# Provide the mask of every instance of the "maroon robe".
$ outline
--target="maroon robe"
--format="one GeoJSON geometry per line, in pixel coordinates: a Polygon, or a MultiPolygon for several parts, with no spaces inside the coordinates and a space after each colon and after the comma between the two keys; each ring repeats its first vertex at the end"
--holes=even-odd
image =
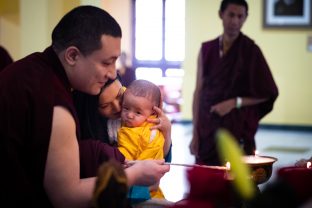
{"type": "Polygon", "coordinates": [[[51,131],[53,107],[57,105],[65,106],[74,116],[74,109],[71,99],[71,92],[69,83],[66,77],[65,72],[58,58],[51,48],[47,48],[43,53],[34,53],[20,60],[9,66],[5,70],[0,73],[0,140],[1,138],[0,152],[2,161],[1,182],[2,192],[1,196],[8,200],[5,204],[15,207],[19,205],[33,207],[51,207],[51,204],[47,196],[43,186],[44,173],[51,131]]]}
{"type": "Polygon", "coordinates": [[[90,139],[84,140],[79,140],[80,162],[80,174],[81,178],[93,177],[97,175],[97,172],[100,166],[103,162],[107,161],[111,158],[112,158],[122,163],[125,161],[125,158],[122,154],[118,149],[117,147],[114,147],[99,140],[95,140],[94,138],[90,139]]]}
{"type": "MultiPolygon", "coordinates": [[[[53,112],[54,106],[62,106],[68,109],[74,118],[77,129],[77,138],[79,138],[79,125],[72,99],[71,88],[64,69],[53,49],[49,47],[42,53],[34,53],[12,64],[0,73],[0,159],[1,169],[0,173],[1,179],[1,203],[6,204],[10,207],[52,207],[43,186],[44,174],[50,138],[53,112]]],[[[96,168],[111,152],[113,157],[116,152],[112,151],[106,153],[102,144],[97,144],[95,141],[85,144],[80,144],[81,151],[80,152],[81,159],[85,165],[90,161],[91,166],[85,167],[86,174],[95,174],[96,168]],[[87,168],[91,168],[90,172],[87,168]]]]}
{"type": "Polygon", "coordinates": [[[189,186],[189,193],[187,193],[185,198],[175,203],[176,204],[170,208],[215,208],[222,207],[226,208],[233,207],[243,207],[241,203],[242,203],[236,192],[236,191],[232,185],[230,180],[226,179],[226,170],[214,169],[210,168],[195,167],[187,169],[186,174],[189,186]]]}
{"type": "Polygon", "coordinates": [[[268,65],[259,47],[248,37],[241,33],[235,41],[227,53],[222,57],[220,57],[220,51],[219,38],[209,41],[203,43],[201,49],[203,69],[201,90],[200,88],[198,92],[198,103],[194,103],[197,107],[197,119],[194,120],[194,135],[197,135],[199,143],[198,155],[196,159],[197,163],[203,163],[211,165],[220,165],[220,161],[218,155],[215,144],[215,133],[220,127],[228,129],[238,141],[244,143],[244,149],[246,154],[254,154],[255,146],[255,141],[254,137],[257,130],[260,119],[272,110],[274,102],[278,95],[278,90],[271,73],[268,65]],[[245,106],[239,109],[234,109],[229,113],[222,117],[214,113],[210,113],[211,106],[228,99],[239,97],[268,98],[267,102],[251,106],[245,106]]]}

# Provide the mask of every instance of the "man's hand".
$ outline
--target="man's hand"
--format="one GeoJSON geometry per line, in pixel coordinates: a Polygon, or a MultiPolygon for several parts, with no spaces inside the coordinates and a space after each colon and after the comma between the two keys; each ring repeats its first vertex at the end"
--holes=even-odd
{"type": "Polygon", "coordinates": [[[215,113],[222,117],[229,113],[231,110],[235,108],[236,104],[236,100],[233,98],[231,99],[229,99],[216,104],[212,106],[211,105],[210,113],[215,113]]]}
{"type": "Polygon", "coordinates": [[[155,184],[159,182],[161,178],[166,173],[170,170],[170,166],[164,164],[164,160],[139,160],[141,161],[136,161],[133,165],[128,168],[125,169],[127,175],[128,181],[128,186],[137,185],[150,186],[155,184]]]}

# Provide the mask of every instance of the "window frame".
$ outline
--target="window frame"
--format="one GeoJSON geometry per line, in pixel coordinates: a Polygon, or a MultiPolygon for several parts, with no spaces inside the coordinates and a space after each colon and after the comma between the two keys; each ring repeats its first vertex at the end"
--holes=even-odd
{"type": "Polygon", "coordinates": [[[162,0],[163,4],[162,21],[162,57],[161,59],[156,61],[154,60],[140,60],[136,59],[135,55],[136,53],[136,40],[135,36],[136,26],[135,22],[136,18],[136,0],[132,0],[132,23],[133,27],[132,32],[132,55],[133,53],[132,60],[132,65],[134,69],[139,68],[137,67],[156,68],[161,68],[163,77],[166,77],[166,73],[165,75],[166,70],[170,68],[181,69],[182,63],[184,61],[169,61],[165,59],[165,47],[166,43],[165,38],[165,17],[166,13],[165,10],[166,4],[166,0],[162,0]]]}

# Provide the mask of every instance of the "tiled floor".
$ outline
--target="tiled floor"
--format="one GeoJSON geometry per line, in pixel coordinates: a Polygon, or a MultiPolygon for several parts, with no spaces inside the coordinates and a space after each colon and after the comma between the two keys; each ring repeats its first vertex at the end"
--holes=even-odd
{"type": "MultiPolygon", "coordinates": [[[[257,149],[260,155],[276,157],[278,161],[274,163],[272,176],[269,181],[259,186],[261,190],[267,184],[271,182],[275,179],[275,171],[282,167],[292,165],[300,159],[304,158],[306,159],[312,157],[312,132],[304,131],[290,131],[259,129],[256,138],[257,149]]],[[[194,164],[194,158],[190,153],[188,148],[192,135],[192,124],[174,124],[172,128],[172,138],[173,142],[172,153],[172,163],[194,164]]],[[[160,185],[167,199],[174,202],[182,199],[185,193],[188,193],[188,184],[185,173],[186,169],[185,167],[177,166],[171,166],[170,172],[169,172],[161,179],[161,183],[160,185]]]]}

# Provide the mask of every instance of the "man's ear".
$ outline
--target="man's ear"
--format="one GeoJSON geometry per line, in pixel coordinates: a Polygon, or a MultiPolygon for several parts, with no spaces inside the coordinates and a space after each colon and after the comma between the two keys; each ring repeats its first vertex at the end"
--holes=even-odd
{"type": "Polygon", "coordinates": [[[78,48],[74,46],[72,46],[68,47],[65,51],[64,58],[67,63],[72,66],[75,65],[75,64],[77,60],[78,55],[79,57],[80,52],[78,48]]]}

